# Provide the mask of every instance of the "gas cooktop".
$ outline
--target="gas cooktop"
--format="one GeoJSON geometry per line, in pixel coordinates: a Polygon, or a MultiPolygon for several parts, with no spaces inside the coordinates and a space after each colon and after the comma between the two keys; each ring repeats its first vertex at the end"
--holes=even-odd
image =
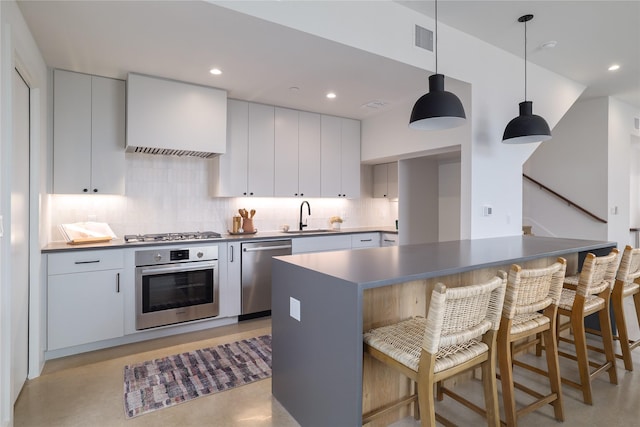
{"type": "Polygon", "coordinates": [[[144,242],[179,241],[192,240],[213,239],[222,237],[220,233],[209,231],[201,232],[198,231],[194,232],[188,232],[170,233],[127,235],[124,236],[125,243],[144,242]]]}

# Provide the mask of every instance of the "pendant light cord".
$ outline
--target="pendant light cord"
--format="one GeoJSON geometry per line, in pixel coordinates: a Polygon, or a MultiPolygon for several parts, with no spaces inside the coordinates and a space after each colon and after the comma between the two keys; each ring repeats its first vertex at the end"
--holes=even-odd
{"type": "Polygon", "coordinates": [[[524,69],[525,81],[525,88],[524,99],[526,102],[527,98],[527,23],[526,19],[524,23],[525,29],[525,35],[524,40],[525,38],[524,55],[524,65],[525,71],[524,69]]]}
{"type": "Polygon", "coordinates": [[[439,1],[435,0],[435,67],[436,75],[438,72],[438,2],[439,1]]]}

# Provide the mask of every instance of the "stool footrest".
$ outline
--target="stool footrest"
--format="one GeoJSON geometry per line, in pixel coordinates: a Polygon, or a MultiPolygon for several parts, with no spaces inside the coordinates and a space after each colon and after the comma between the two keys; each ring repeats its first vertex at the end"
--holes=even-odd
{"type": "Polygon", "coordinates": [[[392,411],[397,408],[407,405],[413,401],[417,404],[417,394],[412,394],[414,395],[407,396],[396,401],[364,414],[363,413],[362,421],[363,425],[364,425],[381,416],[392,411]]]}

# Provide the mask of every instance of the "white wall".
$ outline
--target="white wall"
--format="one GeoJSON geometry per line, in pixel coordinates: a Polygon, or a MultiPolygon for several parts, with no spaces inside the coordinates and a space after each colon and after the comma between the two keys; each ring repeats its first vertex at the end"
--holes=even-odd
{"type": "Polygon", "coordinates": [[[423,157],[399,161],[398,175],[399,185],[399,198],[400,202],[399,213],[399,241],[401,245],[437,242],[439,237],[439,205],[438,201],[439,191],[439,171],[438,162],[435,157],[423,157]]]}
{"type": "Polygon", "coordinates": [[[608,143],[609,153],[607,166],[608,170],[608,192],[609,220],[607,239],[618,242],[618,246],[622,248],[627,244],[635,245],[635,239],[630,239],[629,229],[631,225],[631,201],[630,188],[631,158],[637,153],[632,144],[634,137],[640,136],[640,131],[634,129],[634,117],[640,117],[640,110],[633,107],[612,97],[608,97],[608,143]]]}
{"type": "Polygon", "coordinates": [[[606,221],[606,225],[592,219],[529,183],[525,182],[524,213],[525,221],[533,225],[533,234],[616,241],[621,248],[628,243],[635,245],[635,237],[630,235],[629,228],[634,226],[640,208],[637,204],[638,173],[637,165],[638,149],[635,145],[640,133],[634,127],[634,118],[640,115],[638,110],[613,98],[602,97],[578,102],[568,112],[553,132],[553,138],[542,144],[525,165],[525,173],[606,221]]]}
{"type": "MultiPolygon", "coordinates": [[[[524,170],[526,174],[603,219],[607,219],[607,174],[608,142],[607,119],[608,103],[606,97],[576,103],[554,129],[552,139],[541,144],[525,165],[524,170]]],[[[525,182],[526,187],[532,190],[525,199],[526,212],[525,217],[535,219],[533,233],[537,235],[551,235],[563,237],[607,239],[606,226],[592,219],[558,199],[556,199],[525,182]]]]}
{"type": "Polygon", "coordinates": [[[7,304],[11,299],[10,267],[9,258],[11,247],[10,200],[11,153],[12,131],[12,98],[11,87],[13,68],[17,68],[31,89],[30,155],[31,159],[30,183],[31,188],[30,243],[30,359],[29,376],[38,375],[43,362],[44,343],[39,339],[43,322],[42,318],[44,295],[40,282],[40,246],[42,242],[39,230],[39,212],[41,196],[45,190],[44,186],[47,154],[47,95],[48,91],[47,72],[43,59],[15,2],[11,1],[1,1],[0,6],[0,162],[0,209],[4,217],[3,226],[5,233],[0,246],[0,376],[0,425],[11,425],[13,421],[13,409],[10,399],[11,370],[9,364],[12,352],[11,343],[11,325],[9,321],[12,315],[12,308],[7,304]]]}
{"type": "MultiPolygon", "coordinates": [[[[90,219],[108,223],[119,237],[128,234],[153,233],[185,231],[211,231],[224,232],[231,228],[231,218],[241,208],[256,209],[255,224],[258,230],[267,231],[277,230],[284,224],[297,228],[300,205],[304,198],[213,198],[208,196],[208,161],[203,159],[126,153],[125,196],[91,195],[49,195],[51,207],[51,240],[63,240],[57,228],[60,223],[84,222],[90,219]]],[[[341,225],[345,228],[369,226],[393,227],[397,216],[397,205],[385,199],[362,198],[357,200],[309,198],[312,214],[308,220],[309,228],[327,228],[329,218],[335,215],[342,216],[345,222],[341,225]]],[[[371,186],[371,179],[367,179],[366,183],[371,186]]]]}
{"type": "MultiPolygon", "coordinates": [[[[466,114],[474,113],[471,120],[471,138],[458,141],[462,147],[461,168],[461,238],[474,238],[521,234],[522,202],[521,168],[524,162],[535,149],[536,145],[506,146],[501,143],[502,134],[507,122],[518,114],[518,103],[523,100],[523,86],[522,59],[498,49],[466,34],[440,23],[438,27],[439,53],[439,71],[449,77],[470,83],[472,87],[472,107],[466,114]],[[495,214],[488,218],[482,216],[483,204],[492,204],[495,214]]],[[[414,24],[433,29],[433,20],[396,3],[387,1],[355,2],[213,2],[224,7],[294,28],[427,70],[434,70],[434,55],[413,46],[414,24]]],[[[544,117],[552,128],[582,92],[583,86],[529,63],[528,76],[528,98],[534,101],[534,112],[544,117]]],[[[389,158],[388,146],[367,147],[368,141],[363,139],[367,159],[389,158]]]]}
{"type": "Polygon", "coordinates": [[[460,240],[460,217],[461,213],[460,194],[460,174],[461,164],[459,160],[448,160],[439,162],[439,206],[439,241],[460,240]]]}

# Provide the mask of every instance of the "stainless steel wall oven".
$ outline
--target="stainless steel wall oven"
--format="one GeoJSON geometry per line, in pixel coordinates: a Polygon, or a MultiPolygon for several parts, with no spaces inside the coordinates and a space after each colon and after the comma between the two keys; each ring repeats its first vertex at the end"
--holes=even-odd
{"type": "Polygon", "coordinates": [[[217,246],[203,246],[183,249],[165,249],[141,250],[135,252],[136,274],[135,284],[136,292],[136,330],[145,329],[216,316],[219,314],[218,251],[217,246]]]}

